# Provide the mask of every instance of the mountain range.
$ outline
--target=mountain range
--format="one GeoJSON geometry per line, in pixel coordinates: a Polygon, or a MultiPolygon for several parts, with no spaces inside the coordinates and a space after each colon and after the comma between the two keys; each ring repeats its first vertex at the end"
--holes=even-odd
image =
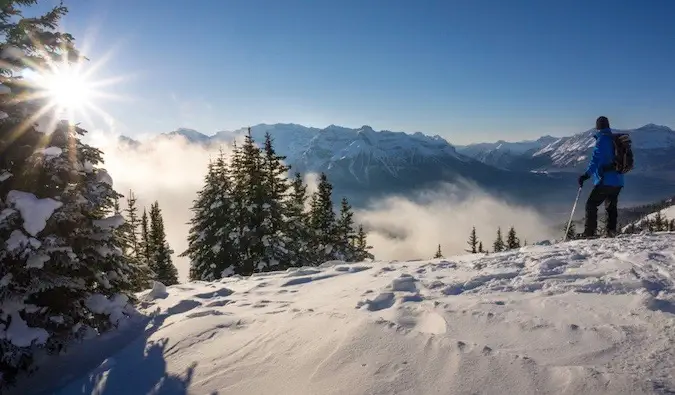
{"type": "MultiPolygon", "coordinates": [[[[568,206],[576,191],[576,177],[583,171],[592,150],[594,129],[566,137],[544,136],[535,140],[512,142],[501,141],[460,146],[454,146],[441,136],[387,131],[375,131],[369,125],[354,129],[333,125],[322,129],[293,124],[259,124],[251,128],[251,136],[260,144],[267,132],[272,136],[277,152],[284,155],[293,172],[309,173],[326,172],[333,184],[336,195],[348,195],[355,205],[364,205],[371,199],[392,194],[411,196],[422,190],[435,187],[440,183],[458,183],[466,181],[509,201],[543,207],[568,206]]],[[[622,197],[622,202],[644,203],[675,194],[675,132],[668,127],[649,124],[637,129],[621,131],[632,135],[636,157],[636,169],[627,176],[629,185],[622,197]]],[[[248,127],[232,131],[222,131],[210,136],[191,129],[181,128],[140,143],[124,136],[122,142],[135,146],[151,144],[158,139],[171,138],[183,139],[189,144],[212,145],[229,144],[244,137],[248,132],[248,127]]]]}

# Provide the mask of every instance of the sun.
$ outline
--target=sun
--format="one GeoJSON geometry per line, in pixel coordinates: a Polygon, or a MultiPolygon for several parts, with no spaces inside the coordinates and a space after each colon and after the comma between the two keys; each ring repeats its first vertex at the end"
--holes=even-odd
{"type": "Polygon", "coordinates": [[[93,94],[93,86],[86,78],[75,70],[67,67],[65,70],[54,70],[50,73],[44,76],[42,84],[46,91],[46,95],[50,101],[50,104],[59,109],[67,111],[81,111],[92,104],[93,94]]]}

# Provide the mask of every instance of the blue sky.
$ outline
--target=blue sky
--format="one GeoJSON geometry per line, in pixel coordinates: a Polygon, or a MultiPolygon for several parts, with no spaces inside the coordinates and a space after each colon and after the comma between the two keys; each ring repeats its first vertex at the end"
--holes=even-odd
{"type": "MultiPolygon", "coordinates": [[[[332,124],[355,127],[367,124],[379,129],[440,134],[454,144],[501,139],[516,140],[550,134],[563,136],[591,128],[597,115],[607,115],[615,128],[636,127],[651,122],[675,127],[675,24],[672,19],[675,2],[666,0],[620,1],[599,0],[589,1],[460,0],[422,1],[384,0],[233,0],[229,1],[127,0],[65,0],[70,12],[64,23],[94,64],[109,55],[96,77],[125,76],[124,80],[105,90],[126,97],[122,100],[97,102],[113,118],[115,131],[134,136],[170,131],[179,127],[190,127],[208,134],[259,123],[290,122],[322,127],[332,124]]],[[[103,122],[92,127],[107,128],[103,122]]]]}

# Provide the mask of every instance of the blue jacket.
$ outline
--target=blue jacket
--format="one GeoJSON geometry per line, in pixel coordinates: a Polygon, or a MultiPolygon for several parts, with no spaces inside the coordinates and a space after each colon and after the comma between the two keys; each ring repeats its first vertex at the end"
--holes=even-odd
{"type": "Polygon", "coordinates": [[[602,169],[604,166],[612,164],[614,159],[614,147],[612,133],[611,129],[601,129],[594,136],[596,143],[593,151],[591,160],[586,171],[593,181],[594,185],[620,186],[624,186],[624,175],[612,170],[607,171],[602,169]]]}

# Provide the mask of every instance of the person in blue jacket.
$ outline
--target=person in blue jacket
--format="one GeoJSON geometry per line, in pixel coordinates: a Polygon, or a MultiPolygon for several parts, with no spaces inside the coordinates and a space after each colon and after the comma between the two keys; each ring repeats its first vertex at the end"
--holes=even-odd
{"type": "Polygon", "coordinates": [[[606,227],[606,235],[613,238],[617,232],[617,208],[619,195],[624,185],[624,175],[612,169],[615,153],[614,149],[613,134],[607,117],[601,116],[596,121],[597,133],[593,136],[596,140],[595,145],[590,162],[585,173],[578,178],[579,186],[583,188],[583,183],[590,178],[593,182],[594,186],[587,200],[585,209],[586,213],[585,226],[583,237],[595,237],[597,228],[597,214],[598,208],[604,201],[607,216],[606,227]]]}

